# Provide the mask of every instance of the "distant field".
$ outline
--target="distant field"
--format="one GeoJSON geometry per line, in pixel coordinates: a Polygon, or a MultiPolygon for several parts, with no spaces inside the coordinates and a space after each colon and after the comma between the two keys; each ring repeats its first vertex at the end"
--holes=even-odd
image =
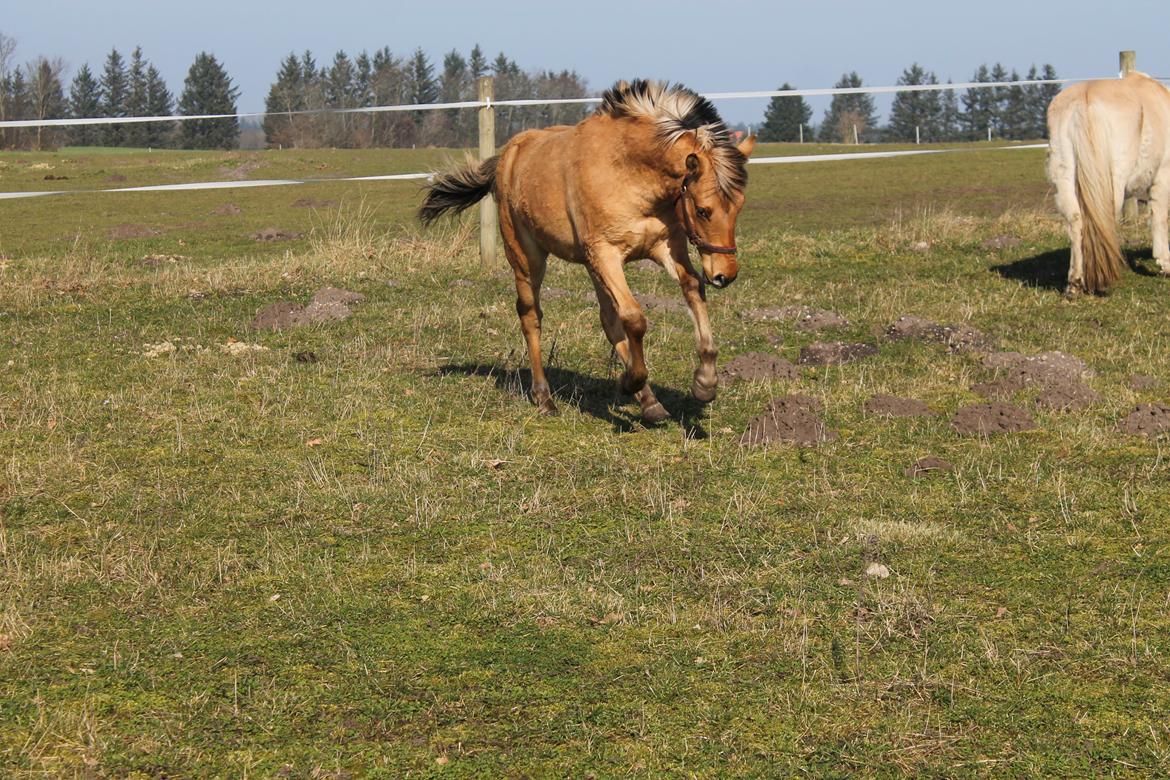
{"type": "MultiPolygon", "coordinates": [[[[19,777],[777,776],[1144,777],[1170,773],[1170,476],[1165,439],[1118,429],[1137,404],[1170,403],[1170,282],[1153,276],[1146,233],[1126,230],[1134,268],[1109,298],[1063,301],[1067,241],[1051,210],[1041,150],[994,151],[975,145],[959,155],[753,167],[741,229],[742,277],[710,300],[722,367],[754,351],[792,361],[816,341],[874,344],[878,353],[845,365],[798,366],[794,378],[723,382],[716,402],[701,408],[685,395],[695,361],[689,320],[664,273],[631,266],[631,285],[651,303],[647,351],[653,386],[676,419],[646,430],[631,399],[615,395],[615,368],[582,269],[551,264],[544,336],[560,417],[539,418],[525,396],[527,368],[504,263],[481,267],[471,218],[424,235],[414,225],[415,183],[333,183],[220,191],[56,196],[0,203],[0,775],[19,777]],[[1075,412],[1038,406],[1051,387],[987,367],[988,354],[1054,351],[1083,360],[1092,399],[1075,412]],[[836,441],[741,447],[740,436],[774,396],[808,395],[836,441]],[[268,333],[248,328],[258,309],[280,300],[303,302],[326,285],[364,293],[349,319],[268,333]],[[1036,426],[1006,435],[959,435],[950,422],[959,408],[984,401],[971,387],[990,382],[1036,426]],[[902,314],[976,329],[988,339],[974,351],[886,335],[902,314]],[[834,311],[848,324],[816,334],[762,310],[801,305],[834,311]],[[865,411],[877,393],[925,401],[929,416],[896,419],[865,411]],[[954,470],[912,478],[905,471],[926,455],[950,461],[954,470]],[[260,243],[252,235],[272,227],[300,237],[260,243]]],[[[0,190],[81,189],[241,178],[320,178],[428,170],[460,151],[123,152],[68,149],[55,154],[0,154],[0,190]]],[[[757,154],[808,153],[817,147],[763,147],[757,154]]]]}

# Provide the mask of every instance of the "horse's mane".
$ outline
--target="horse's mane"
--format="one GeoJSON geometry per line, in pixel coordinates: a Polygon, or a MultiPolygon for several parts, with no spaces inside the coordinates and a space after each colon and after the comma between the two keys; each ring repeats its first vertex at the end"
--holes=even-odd
{"type": "Polygon", "coordinates": [[[596,113],[616,117],[639,117],[648,119],[656,123],[659,139],[667,148],[688,132],[693,132],[700,149],[710,154],[717,184],[726,197],[744,191],[747,181],[746,158],[733,143],[732,135],[710,101],[682,85],[638,79],[632,82],[620,81],[603,94],[601,104],[596,113]]]}

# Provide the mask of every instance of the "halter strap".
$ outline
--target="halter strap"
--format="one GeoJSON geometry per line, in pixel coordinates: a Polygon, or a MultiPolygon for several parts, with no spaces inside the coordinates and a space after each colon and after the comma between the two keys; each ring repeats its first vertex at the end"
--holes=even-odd
{"type": "Polygon", "coordinates": [[[676,198],[676,206],[681,212],[683,225],[690,243],[703,253],[736,254],[737,250],[736,246],[721,246],[708,243],[699,236],[690,217],[688,203],[697,210],[697,206],[693,201],[693,197],[688,188],[692,180],[689,173],[683,180],[679,194],[676,198]]]}

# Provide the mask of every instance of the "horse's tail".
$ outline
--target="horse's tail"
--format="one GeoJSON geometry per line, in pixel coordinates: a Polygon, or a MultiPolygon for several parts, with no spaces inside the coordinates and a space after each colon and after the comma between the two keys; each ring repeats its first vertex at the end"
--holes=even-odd
{"type": "Polygon", "coordinates": [[[447,212],[458,213],[473,205],[492,192],[494,186],[499,157],[496,155],[478,164],[471,162],[453,171],[436,174],[426,188],[427,192],[418,213],[419,218],[425,227],[447,212]]]}
{"type": "Polygon", "coordinates": [[[1083,282],[1087,293],[1103,293],[1119,279],[1124,264],[1118,231],[1111,165],[1109,129],[1101,119],[1094,120],[1092,105],[1086,102],[1078,118],[1073,118],[1072,123],[1076,194],[1082,213],[1083,282]]]}

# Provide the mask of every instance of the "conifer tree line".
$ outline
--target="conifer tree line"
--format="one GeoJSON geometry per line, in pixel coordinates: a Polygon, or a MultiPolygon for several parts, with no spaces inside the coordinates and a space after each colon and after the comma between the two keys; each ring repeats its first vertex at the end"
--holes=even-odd
{"type": "MultiPolygon", "coordinates": [[[[128,61],[115,47],[96,73],[86,62],[76,71],[67,91],[64,86],[66,67],[63,59],[40,56],[23,66],[14,64],[15,40],[0,33],[0,120],[164,116],[176,114],[187,115],[235,113],[238,93],[222,64],[207,52],[197,55],[184,82],[183,90],[177,101],[156,67],[146,59],[140,46],[135,48],[128,61]]],[[[234,148],[237,144],[238,124],[236,119],[100,125],[83,125],[66,128],[6,128],[0,136],[0,149],[54,149],[66,143],[77,146],[213,148],[234,148]]]]}
{"type": "MultiPolygon", "coordinates": [[[[956,90],[897,92],[892,103],[888,123],[880,126],[872,95],[863,93],[835,95],[818,128],[810,126],[812,110],[801,96],[773,97],[765,112],[760,138],[765,141],[796,141],[800,139],[847,143],[860,142],[938,142],[988,139],[989,130],[992,138],[1012,140],[1047,138],[1046,113],[1048,105],[1060,90],[1060,84],[995,87],[971,87],[959,95],[956,90]]],[[[1054,66],[1047,64],[1038,70],[1034,64],[1022,78],[1017,70],[1008,71],[1002,64],[980,65],[970,82],[1010,82],[1058,79],[1054,66]]],[[[936,75],[915,63],[901,73],[896,84],[907,86],[940,84],[936,75]]],[[[834,86],[838,88],[858,88],[864,85],[856,71],[844,74],[834,86]]],[[[796,89],[785,82],[778,90],[796,89]]]]}
{"type": "MultiPolygon", "coordinates": [[[[267,96],[263,126],[269,146],[346,148],[432,146],[467,147],[478,144],[477,112],[467,109],[329,114],[295,113],[337,109],[472,101],[477,99],[477,80],[484,76],[494,76],[494,100],[575,98],[588,95],[586,82],[574,70],[525,72],[502,52],[490,62],[477,44],[466,56],[452,49],[437,66],[421,48],[401,58],[385,46],[370,55],[365,50],[353,57],[340,50],[328,64],[318,64],[310,51],[288,54],[282,62],[267,96]]],[[[584,105],[500,107],[495,114],[498,145],[524,129],[577,122],[590,110],[584,105]]]]}

